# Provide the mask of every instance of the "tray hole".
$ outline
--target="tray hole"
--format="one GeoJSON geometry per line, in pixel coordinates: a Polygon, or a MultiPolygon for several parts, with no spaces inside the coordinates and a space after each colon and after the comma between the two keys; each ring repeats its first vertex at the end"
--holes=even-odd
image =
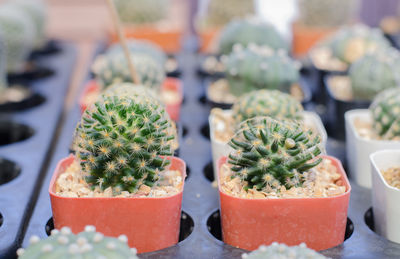
{"type": "Polygon", "coordinates": [[[209,140],[210,138],[210,128],[208,123],[207,123],[203,125],[200,130],[202,136],[203,136],[207,139],[209,140]]]}
{"type": "Polygon", "coordinates": [[[205,175],[206,179],[210,181],[211,182],[213,182],[215,178],[214,177],[213,162],[211,161],[208,163],[207,163],[203,169],[204,177],[205,175]]]}
{"type": "Polygon", "coordinates": [[[191,168],[187,165],[186,166],[186,175],[185,182],[190,176],[191,172],[191,168]]]}
{"type": "Polygon", "coordinates": [[[34,130],[28,126],[10,121],[0,121],[0,146],[6,145],[14,143],[25,140],[29,138],[34,134],[34,130]]]}
{"type": "Polygon", "coordinates": [[[0,158],[0,185],[5,184],[11,181],[17,177],[18,177],[21,171],[21,168],[15,163],[9,160],[2,158],[0,158]]]}
{"type": "MultiPolygon", "coordinates": [[[[194,222],[192,218],[189,214],[182,210],[181,215],[180,227],[179,242],[180,242],[187,238],[193,231],[194,227],[194,222]]],[[[47,222],[45,226],[45,232],[49,237],[51,232],[54,228],[54,224],[52,216],[47,222]]]]}
{"type": "Polygon", "coordinates": [[[374,220],[373,211],[372,207],[371,207],[365,212],[364,216],[364,220],[366,224],[371,230],[375,232],[374,220]]]}
{"type": "Polygon", "coordinates": [[[46,98],[41,95],[37,93],[33,93],[31,90],[24,86],[14,85],[6,89],[4,98],[0,104],[0,111],[4,112],[13,111],[19,111],[31,108],[38,106],[42,104],[46,101],[46,98]]]}
{"type": "Polygon", "coordinates": [[[206,100],[207,102],[206,98],[206,97],[207,96],[203,95],[197,100],[202,104],[206,104],[206,100]]]}
{"type": "Polygon", "coordinates": [[[188,129],[184,124],[182,127],[182,137],[185,137],[188,133],[188,129]]]}
{"type": "MultiPolygon", "coordinates": [[[[207,220],[207,228],[210,233],[217,239],[221,241],[222,241],[222,233],[220,217],[220,212],[221,211],[217,210],[211,214],[207,220]]],[[[343,240],[347,240],[352,235],[354,231],[354,227],[353,223],[350,218],[347,218],[346,228],[345,235],[345,239],[343,240]]]]}
{"type": "Polygon", "coordinates": [[[0,228],[2,225],[4,220],[2,215],[0,212],[0,228]]]}

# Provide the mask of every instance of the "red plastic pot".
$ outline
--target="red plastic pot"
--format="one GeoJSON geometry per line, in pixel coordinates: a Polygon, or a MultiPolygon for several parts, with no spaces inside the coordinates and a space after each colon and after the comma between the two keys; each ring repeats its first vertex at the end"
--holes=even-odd
{"type": "MultiPolygon", "coordinates": [[[[166,104],[166,110],[167,112],[173,120],[178,121],[180,116],[180,109],[182,104],[183,98],[183,89],[181,80],[176,78],[171,77],[167,77],[164,81],[161,87],[161,91],[174,91],[179,97],[177,102],[175,103],[166,104]]],[[[87,96],[91,94],[100,94],[100,87],[95,80],[90,80],[85,86],[82,94],[80,98],[79,103],[81,112],[82,114],[91,103],[87,103],[87,96]]]]}
{"type": "MultiPolygon", "coordinates": [[[[340,196],[317,198],[295,198],[273,199],[248,199],[231,196],[221,191],[221,187],[219,188],[220,198],[220,206],[223,241],[228,244],[237,247],[248,250],[256,250],[261,244],[268,245],[274,242],[284,243],[290,246],[297,245],[303,242],[309,247],[315,250],[324,250],[341,244],[344,240],[347,218],[347,213],[351,188],[345,172],[340,161],[335,158],[328,156],[322,156],[325,158],[331,160],[341,175],[342,180],[346,187],[346,192],[340,196]]],[[[219,161],[219,169],[227,161],[227,157],[222,157],[219,161]]]]}
{"type": "MultiPolygon", "coordinates": [[[[98,231],[108,236],[112,236],[116,237],[122,234],[127,235],[130,247],[135,247],[139,253],[148,252],[157,250],[178,244],[181,211],[182,191],[172,196],[159,198],[151,198],[147,197],[141,198],[121,198],[117,197],[107,198],[77,198],[61,197],[55,193],[55,184],[57,179],[76,158],[71,154],[69,157],[62,160],[58,163],[50,183],[49,190],[53,214],[54,225],[57,229],[67,226],[71,228],[72,232],[77,233],[83,230],[86,225],[94,225],[98,231]]],[[[171,170],[179,170],[182,174],[183,180],[186,176],[186,166],[184,161],[175,157],[167,157],[172,161],[171,166],[171,170]]]]}

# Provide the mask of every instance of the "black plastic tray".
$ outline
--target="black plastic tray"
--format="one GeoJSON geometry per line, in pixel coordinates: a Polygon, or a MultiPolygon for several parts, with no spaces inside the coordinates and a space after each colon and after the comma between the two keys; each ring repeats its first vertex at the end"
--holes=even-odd
{"type": "Polygon", "coordinates": [[[0,210],[3,220],[0,230],[0,258],[13,258],[16,249],[21,243],[21,234],[24,230],[32,209],[32,199],[37,193],[36,189],[40,187],[41,179],[47,160],[62,111],[64,100],[69,84],[76,57],[76,49],[72,44],[60,43],[60,51],[54,55],[50,55],[41,58],[40,62],[54,69],[55,74],[48,78],[31,82],[31,89],[46,99],[39,105],[20,112],[9,111],[0,114],[1,119],[0,140],[1,144],[6,144],[0,146],[0,157],[9,161],[0,164],[1,179],[6,179],[7,183],[0,185],[0,210]],[[14,161],[15,165],[9,163],[14,161]]]}

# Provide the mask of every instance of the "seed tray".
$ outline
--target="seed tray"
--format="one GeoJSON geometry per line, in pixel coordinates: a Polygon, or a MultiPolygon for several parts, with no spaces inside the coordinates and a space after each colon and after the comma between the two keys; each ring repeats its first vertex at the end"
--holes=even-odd
{"type": "MultiPolygon", "coordinates": [[[[59,42],[60,51],[56,54],[41,57],[38,62],[54,69],[54,75],[45,79],[30,82],[30,88],[39,96],[41,101],[34,103],[33,107],[22,107],[14,106],[15,110],[9,110],[0,114],[0,242],[0,258],[13,258],[16,248],[22,243],[21,234],[26,227],[26,223],[33,208],[32,200],[35,196],[40,185],[42,175],[46,166],[46,160],[51,150],[52,142],[63,108],[64,100],[69,84],[76,57],[76,50],[73,45],[59,42]]],[[[21,102],[22,106],[27,104],[21,102]]]]}
{"type": "MultiPolygon", "coordinates": [[[[182,74],[185,96],[185,101],[182,107],[180,124],[182,124],[186,132],[180,139],[180,156],[187,164],[190,174],[186,181],[184,190],[181,223],[180,241],[177,245],[158,251],[140,254],[140,258],[171,258],[186,259],[223,258],[221,259],[241,258],[241,254],[246,251],[224,244],[221,240],[221,229],[218,210],[219,206],[218,191],[210,184],[213,177],[211,162],[211,147],[206,128],[208,123],[209,108],[202,98],[204,94],[204,84],[196,75],[196,67],[198,63],[198,56],[189,47],[177,56],[180,64],[184,64],[182,74]]],[[[346,242],[334,248],[322,251],[323,254],[333,258],[400,258],[400,245],[390,242],[373,232],[370,191],[352,183],[352,191],[349,209],[346,233],[346,242]]],[[[51,209],[48,191],[49,182],[58,161],[67,155],[73,132],[80,115],[78,104],[68,114],[47,173],[43,183],[39,198],[26,232],[24,239],[23,246],[27,246],[31,235],[37,235],[44,239],[52,228],[51,209]]],[[[329,139],[327,149],[329,153],[344,161],[344,142],[329,139]]]]}

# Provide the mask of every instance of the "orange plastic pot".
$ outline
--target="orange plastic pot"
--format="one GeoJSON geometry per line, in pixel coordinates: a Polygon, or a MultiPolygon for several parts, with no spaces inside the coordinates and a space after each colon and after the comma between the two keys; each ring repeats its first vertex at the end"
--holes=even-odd
{"type": "Polygon", "coordinates": [[[295,57],[299,57],[307,54],[311,47],[313,47],[316,43],[335,31],[337,28],[317,28],[309,27],[302,25],[298,23],[293,23],[292,28],[292,52],[295,57]]]}
{"type": "MultiPolygon", "coordinates": [[[[165,52],[170,53],[178,53],[181,49],[181,42],[183,34],[183,30],[178,28],[174,29],[161,29],[156,26],[146,25],[148,26],[130,26],[126,25],[128,26],[124,26],[124,31],[126,38],[131,39],[141,39],[150,41],[160,46],[165,52]]],[[[114,43],[119,41],[118,35],[114,31],[111,34],[111,42],[114,43]]]]}
{"type": "MultiPolygon", "coordinates": [[[[180,79],[175,78],[171,77],[167,77],[164,81],[161,87],[161,91],[171,91],[175,92],[178,96],[178,100],[175,102],[166,104],[166,110],[167,112],[173,120],[178,121],[180,116],[180,109],[182,104],[183,98],[183,89],[182,84],[180,79]]],[[[85,86],[82,94],[80,98],[79,103],[81,112],[82,114],[91,103],[87,103],[87,97],[92,94],[100,94],[100,87],[95,80],[90,80],[85,86]]]]}
{"type": "Polygon", "coordinates": [[[210,28],[208,29],[200,30],[198,34],[200,39],[200,47],[199,52],[204,53],[212,53],[212,48],[215,43],[215,42],[219,36],[219,34],[221,30],[220,28],[210,28]]]}
{"type": "MultiPolygon", "coordinates": [[[[67,226],[71,228],[72,232],[77,233],[83,230],[86,225],[94,225],[98,231],[103,233],[104,235],[116,237],[124,233],[127,236],[131,247],[135,247],[139,253],[154,251],[178,244],[179,233],[183,185],[182,191],[175,195],[167,197],[157,198],[120,198],[116,197],[108,198],[75,198],[61,197],[55,193],[55,184],[57,179],[76,158],[71,154],[69,157],[62,160],[58,163],[50,183],[49,190],[53,215],[54,224],[57,229],[67,226]]],[[[168,157],[171,162],[171,170],[179,170],[182,174],[183,180],[186,176],[186,166],[184,161],[175,157],[168,157]]]]}
{"type": "MultiPolygon", "coordinates": [[[[221,191],[221,187],[219,188],[220,198],[220,207],[223,241],[228,244],[237,247],[248,250],[256,250],[261,244],[268,245],[274,242],[284,243],[290,246],[297,245],[303,242],[309,247],[315,250],[324,250],[341,244],[344,240],[351,187],[340,161],[335,158],[328,156],[323,157],[329,159],[336,167],[341,175],[342,180],[346,187],[346,192],[341,195],[333,197],[315,198],[294,198],[272,199],[250,199],[234,197],[227,194],[221,191]]],[[[226,162],[227,158],[223,156],[219,161],[219,168],[226,162]]]]}

